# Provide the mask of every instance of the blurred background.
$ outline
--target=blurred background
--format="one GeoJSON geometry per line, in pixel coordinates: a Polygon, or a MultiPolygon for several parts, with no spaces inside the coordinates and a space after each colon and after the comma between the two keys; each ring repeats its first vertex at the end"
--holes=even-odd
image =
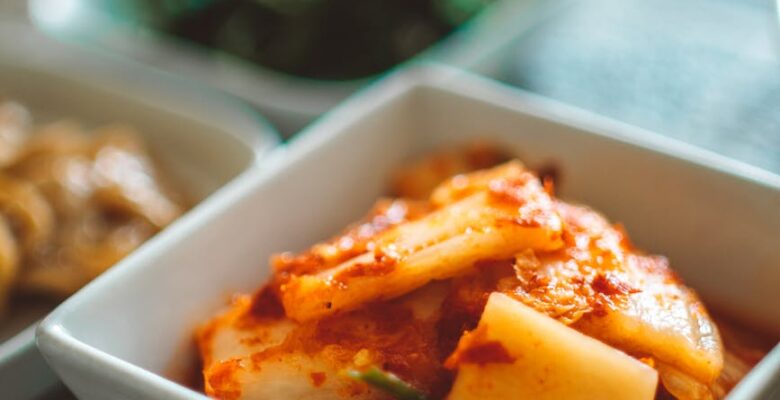
{"type": "MultiPolygon", "coordinates": [[[[396,68],[419,62],[439,62],[466,69],[513,86],[710,150],[776,173],[780,173],[780,32],[775,3],[765,0],[369,0],[0,0],[0,25],[12,20],[65,45],[130,64],[142,65],[166,76],[227,93],[264,115],[287,139],[352,93],[396,68]]],[[[44,398],[69,398],[68,393],[60,387],[44,398]]]]}
{"type": "Polygon", "coordinates": [[[3,13],[29,19],[36,27],[61,40],[123,56],[227,91],[254,105],[289,136],[367,82],[405,61],[433,60],[463,67],[501,80],[509,84],[712,150],[775,172],[780,172],[780,85],[779,68],[780,34],[774,3],[767,0],[605,0],[579,1],[551,0],[57,0],[4,0],[3,13]]]}

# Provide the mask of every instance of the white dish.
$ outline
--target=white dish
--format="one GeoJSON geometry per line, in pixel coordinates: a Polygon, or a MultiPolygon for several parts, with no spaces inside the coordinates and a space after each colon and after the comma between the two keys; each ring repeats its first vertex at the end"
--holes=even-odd
{"type": "MultiPolygon", "coordinates": [[[[276,125],[283,134],[290,135],[369,82],[370,78],[339,81],[328,81],[302,78],[274,71],[232,56],[146,29],[140,29],[117,21],[118,10],[123,6],[109,2],[90,0],[71,0],[62,3],[62,7],[54,7],[48,0],[34,0],[30,2],[31,19],[41,28],[59,38],[112,51],[153,66],[182,75],[239,97],[254,105],[276,125]]],[[[471,68],[495,76],[504,46],[532,27],[547,15],[565,4],[568,0],[545,1],[537,0],[500,0],[490,6],[462,28],[414,58],[429,59],[465,68],[471,68]]]]}
{"type": "MultiPolygon", "coordinates": [[[[71,49],[47,38],[19,23],[0,21],[0,98],[12,98],[30,108],[37,122],[53,118],[71,118],[92,126],[102,123],[125,122],[139,129],[172,179],[194,200],[201,200],[252,166],[277,143],[277,135],[260,117],[243,104],[212,92],[187,85],[176,79],[132,65],[125,65],[89,52],[71,49]]],[[[41,393],[57,380],[34,346],[34,329],[23,327],[37,321],[54,308],[50,303],[35,304],[12,309],[10,318],[5,318],[0,326],[0,385],[3,398],[23,399],[33,397],[41,393]]]]}
{"type": "MultiPolygon", "coordinates": [[[[317,240],[326,238],[363,214],[382,192],[390,171],[411,155],[476,136],[492,138],[510,149],[531,165],[554,161],[563,175],[559,188],[564,196],[590,204],[626,225],[639,246],[669,256],[677,270],[714,308],[775,334],[780,332],[779,249],[775,242],[780,235],[780,177],[764,171],[644,131],[448,69],[430,67],[408,70],[382,82],[336,108],[291,143],[284,159],[270,168],[246,175],[170,229],[167,235],[143,248],[54,311],[38,328],[38,346],[63,380],[80,398],[189,399],[203,396],[163,377],[178,363],[191,363],[195,356],[190,344],[194,328],[224,306],[232,293],[255,291],[268,275],[267,259],[273,252],[303,249],[317,240]]],[[[765,390],[773,374],[780,372],[780,349],[775,349],[733,393],[734,399],[750,399],[765,390]]]]}

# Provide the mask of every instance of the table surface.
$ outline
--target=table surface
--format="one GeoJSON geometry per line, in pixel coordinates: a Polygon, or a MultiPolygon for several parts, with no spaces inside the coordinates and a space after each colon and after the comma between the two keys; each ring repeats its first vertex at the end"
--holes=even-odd
{"type": "Polygon", "coordinates": [[[773,2],[753,0],[591,0],[586,2],[576,2],[516,42],[506,53],[504,79],[511,84],[729,156],[780,174],[780,33],[773,2]]]}

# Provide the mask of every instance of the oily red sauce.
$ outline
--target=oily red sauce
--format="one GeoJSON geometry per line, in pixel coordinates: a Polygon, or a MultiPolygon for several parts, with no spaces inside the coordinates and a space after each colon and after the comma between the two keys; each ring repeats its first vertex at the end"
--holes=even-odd
{"type": "MultiPolygon", "coordinates": [[[[322,357],[328,356],[337,364],[350,365],[359,352],[366,350],[370,353],[370,364],[395,374],[432,398],[443,398],[450,390],[455,374],[444,367],[444,361],[455,349],[463,333],[476,327],[490,292],[496,289],[499,281],[512,275],[512,260],[485,260],[476,264],[477,273],[450,281],[437,314],[428,319],[417,319],[409,305],[404,303],[404,297],[395,300],[376,302],[354,311],[335,315],[302,324],[286,338],[282,344],[253,355],[254,364],[260,367],[264,361],[283,354],[301,352],[322,357]]],[[[500,351],[489,345],[487,350],[496,360],[500,359],[500,351]]],[[[312,384],[317,384],[312,376],[312,384]]]]}
{"type": "Polygon", "coordinates": [[[597,292],[608,296],[621,295],[626,295],[638,292],[638,290],[629,285],[627,282],[623,281],[609,273],[598,273],[591,283],[591,287],[597,292]]]}
{"type": "Polygon", "coordinates": [[[213,390],[212,396],[221,400],[232,400],[240,398],[242,392],[240,384],[234,376],[236,372],[240,370],[239,360],[234,359],[220,363],[212,369],[208,381],[209,385],[213,390]]]}
{"type": "MultiPolygon", "coordinates": [[[[531,307],[567,324],[572,324],[587,314],[604,315],[611,309],[620,308],[627,300],[629,295],[638,291],[626,279],[622,273],[626,270],[624,260],[655,275],[670,273],[664,258],[634,254],[626,244],[624,232],[614,227],[600,215],[585,207],[556,202],[555,209],[563,219],[563,234],[564,248],[549,252],[532,252],[522,259],[517,272],[518,284],[509,294],[531,307]]],[[[674,279],[671,274],[668,279],[674,279]]]]}
{"type": "Polygon", "coordinates": [[[498,363],[512,363],[515,359],[500,342],[494,341],[488,341],[481,343],[474,343],[457,353],[452,364],[447,363],[448,367],[450,365],[456,366],[463,363],[468,364],[484,365],[498,363]]]}
{"type": "Polygon", "coordinates": [[[326,374],[322,372],[313,372],[311,373],[310,374],[310,379],[314,387],[319,387],[323,385],[326,379],[326,374]]]}
{"type": "Polygon", "coordinates": [[[539,179],[543,182],[549,181],[552,185],[560,185],[562,175],[559,166],[552,162],[548,162],[539,166],[535,168],[535,171],[539,177],[539,179]]]}
{"type": "Polygon", "coordinates": [[[320,254],[311,251],[300,254],[295,254],[287,252],[272,255],[270,262],[274,270],[279,275],[285,275],[290,274],[299,275],[315,273],[321,269],[326,260],[320,254]]]}
{"type": "Polygon", "coordinates": [[[534,175],[525,173],[518,177],[492,179],[487,186],[490,198],[495,204],[512,207],[516,207],[512,217],[502,218],[496,222],[505,223],[528,227],[541,227],[555,225],[560,218],[554,209],[551,199],[538,189],[539,183],[534,175]]]}
{"type": "MultiPolygon", "coordinates": [[[[283,354],[302,353],[329,359],[337,365],[350,365],[358,353],[364,350],[370,353],[370,363],[397,375],[415,387],[431,395],[443,398],[451,383],[451,373],[442,369],[440,360],[443,356],[438,353],[435,325],[431,322],[415,319],[412,310],[406,305],[397,300],[370,304],[360,310],[332,316],[302,324],[288,336],[282,344],[254,354],[251,359],[256,367],[260,367],[264,361],[283,354]]],[[[312,383],[316,385],[316,378],[312,375],[312,383]]]]}
{"type": "Polygon", "coordinates": [[[270,285],[267,285],[260,290],[253,296],[250,311],[253,316],[259,319],[266,319],[273,320],[283,318],[285,317],[285,313],[274,286],[270,285]]]}
{"type": "Polygon", "coordinates": [[[553,196],[555,195],[555,185],[554,181],[550,178],[546,177],[542,179],[542,185],[544,190],[548,195],[553,196]]]}
{"type": "Polygon", "coordinates": [[[529,200],[528,195],[530,191],[526,186],[535,178],[530,174],[526,173],[518,177],[510,178],[500,178],[494,179],[489,183],[488,188],[491,197],[501,202],[514,205],[521,205],[526,204],[529,200]]]}
{"type": "Polygon", "coordinates": [[[431,324],[415,319],[410,308],[398,302],[384,302],[371,305],[344,318],[338,316],[320,321],[317,325],[314,337],[321,344],[336,344],[353,354],[363,349],[368,349],[374,354],[375,362],[381,368],[396,374],[409,382],[414,386],[429,391],[433,391],[433,387],[439,379],[438,355],[435,346],[430,345],[436,341],[436,333],[431,324]]]}
{"type": "Polygon", "coordinates": [[[458,304],[458,300],[448,298],[445,302],[442,308],[443,313],[437,325],[439,354],[443,355],[442,361],[454,351],[458,344],[460,339],[464,332],[475,329],[478,323],[481,311],[483,309],[487,299],[474,299],[479,301],[469,305],[462,304],[458,304]]]}
{"type": "Polygon", "coordinates": [[[490,294],[501,286],[501,282],[508,279],[512,279],[513,273],[513,260],[483,260],[475,264],[476,273],[459,278],[454,279],[451,284],[450,290],[441,307],[441,315],[437,324],[439,353],[443,355],[442,362],[454,352],[464,332],[471,331],[476,328],[490,294]]]}

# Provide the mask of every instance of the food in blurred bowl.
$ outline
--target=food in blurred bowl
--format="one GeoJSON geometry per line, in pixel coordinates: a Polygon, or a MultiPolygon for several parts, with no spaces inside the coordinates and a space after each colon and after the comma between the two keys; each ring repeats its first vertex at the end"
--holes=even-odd
{"type": "Polygon", "coordinates": [[[478,12],[493,0],[254,0],[150,1],[138,2],[140,19],[156,28],[176,36],[229,53],[278,71],[309,78],[332,80],[355,79],[377,74],[415,55],[447,35],[478,12]]]}
{"type": "Polygon", "coordinates": [[[75,122],[66,120],[40,125],[33,124],[30,111],[14,101],[2,101],[0,105],[0,300],[5,305],[12,294],[40,294],[58,298],[71,294],[104,271],[182,214],[187,208],[185,199],[171,188],[141,139],[131,128],[119,125],[87,130],[75,122]]]}

